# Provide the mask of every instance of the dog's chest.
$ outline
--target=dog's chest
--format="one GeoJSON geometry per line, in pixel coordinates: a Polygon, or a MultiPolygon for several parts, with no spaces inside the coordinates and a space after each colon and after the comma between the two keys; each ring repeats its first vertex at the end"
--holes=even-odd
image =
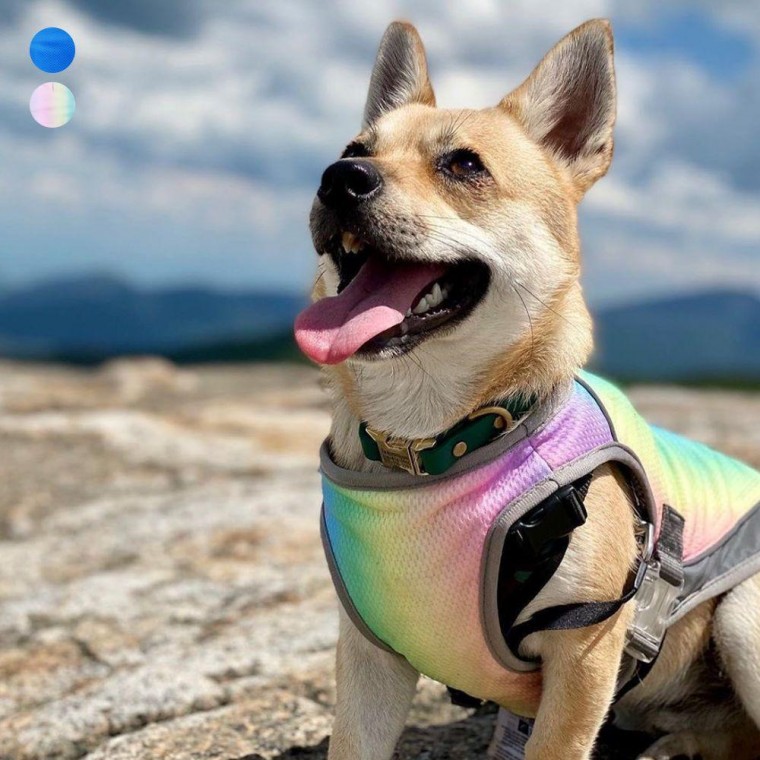
{"type": "MultiPolygon", "coordinates": [[[[609,426],[586,391],[578,386],[576,401],[546,422],[537,436],[517,434],[515,443],[492,461],[446,478],[410,481],[410,487],[378,488],[351,487],[349,478],[340,484],[327,477],[324,481],[323,533],[336,584],[344,604],[364,633],[406,657],[420,672],[460,690],[514,708],[523,713],[532,711],[540,695],[540,675],[535,672],[513,672],[495,656],[484,628],[484,553],[496,519],[540,484],[545,484],[555,469],[574,459],[578,453],[610,441],[609,426]],[[554,440],[552,430],[563,428],[570,431],[574,417],[582,406],[582,445],[570,434],[561,446],[542,450],[542,442],[554,440]]],[[[382,482],[382,477],[363,473],[362,477],[382,482]]]]}

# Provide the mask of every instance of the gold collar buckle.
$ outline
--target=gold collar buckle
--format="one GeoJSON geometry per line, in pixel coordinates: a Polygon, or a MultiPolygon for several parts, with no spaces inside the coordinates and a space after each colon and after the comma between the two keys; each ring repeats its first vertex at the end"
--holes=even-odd
{"type": "Polygon", "coordinates": [[[409,440],[390,436],[384,432],[375,430],[367,425],[366,432],[377,444],[382,464],[387,467],[403,470],[413,475],[427,475],[421,460],[420,452],[435,446],[436,440],[432,438],[409,440]]]}

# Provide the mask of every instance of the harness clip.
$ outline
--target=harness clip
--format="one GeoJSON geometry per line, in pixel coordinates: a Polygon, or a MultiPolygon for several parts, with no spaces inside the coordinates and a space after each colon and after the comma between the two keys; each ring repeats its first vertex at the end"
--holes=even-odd
{"type": "Polygon", "coordinates": [[[539,561],[555,553],[557,541],[564,538],[586,522],[587,515],[582,496],[573,484],[561,488],[516,522],[508,533],[515,550],[526,559],[539,561]]]}
{"type": "Polygon", "coordinates": [[[636,608],[633,621],[627,633],[626,653],[640,662],[649,663],[656,658],[660,650],[673,611],[683,585],[683,580],[675,585],[661,576],[661,564],[655,557],[654,525],[647,523],[645,543],[636,578],[635,585],[637,591],[635,596],[636,608]]]}

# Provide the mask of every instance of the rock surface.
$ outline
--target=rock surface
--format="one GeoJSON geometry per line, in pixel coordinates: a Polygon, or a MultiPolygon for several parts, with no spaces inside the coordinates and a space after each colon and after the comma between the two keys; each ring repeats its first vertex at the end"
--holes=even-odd
{"type": "MultiPolygon", "coordinates": [[[[315,456],[330,419],[313,370],[294,367],[236,367],[178,370],[158,360],[131,360],[93,371],[0,363],[0,727],[0,757],[4,760],[123,760],[166,757],[174,760],[324,758],[334,693],[332,666],[336,627],[336,603],[318,540],[319,489],[315,456]]],[[[760,396],[648,387],[632,394],[652,419],[760,464],[760,396]]],[[[440,685],[423,680],[398,758],[481,758],[493,727],[493,709],[470,712],[450,706],[440,685]]],[[[630,737],[618,751],[612,738],[603,757],[634,757],[630,737]]]]}

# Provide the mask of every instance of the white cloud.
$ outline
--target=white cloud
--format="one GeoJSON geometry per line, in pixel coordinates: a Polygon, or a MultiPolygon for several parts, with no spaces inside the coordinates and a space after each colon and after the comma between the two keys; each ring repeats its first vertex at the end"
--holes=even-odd
{"type": "MultiPolygon", "coordinates": [[[[527,1],[379,0],[368,5],[349,0],[258,0],[200,1],[197,18],[172,30],[162,15],[150,19],[121,17],[117,27],[61,0],[33,0],[24,5],[14,25],[0,29],[0,86],[4,94],[0,140],[0,225],[10,232],[0,256],[0,275],[21,278],[76,265],[117,268],[144,280],[197,278],[238,285],[243,282],[305,287],[313,266],[305,224],[319,173],[357,129],[376,43],[389,19],[406,16],[418,24],[427,44],[440,104],[447,107],[491,105],[522,80],[553,42],[587,17],[612,16],[617,27],[658,25],[668,19],[660,3],[626,3],[622,0],[527,1]],[[69,29],[78,42],[78,58],[71,70],[58,76],[75,91],[79,110],[71,125],[52,134],[40,130],[25,111],[30,92],[43,80],[25,56],[27,42],[38,28],[54,23],[69,29]]],[[[749,39],[756,54],[745,72],[729,80],[676,50],[618,48],[620,102],[616,157],[611,175],[592,191],[582,213],[592,297],[709,283],[711,277],[760,288],[759,246],[760,152],[755,145],[760,93],[754,84],[760,76],[760,12],[741,2],[705,3],[700,6],[716,25],[749,39]]]]}

